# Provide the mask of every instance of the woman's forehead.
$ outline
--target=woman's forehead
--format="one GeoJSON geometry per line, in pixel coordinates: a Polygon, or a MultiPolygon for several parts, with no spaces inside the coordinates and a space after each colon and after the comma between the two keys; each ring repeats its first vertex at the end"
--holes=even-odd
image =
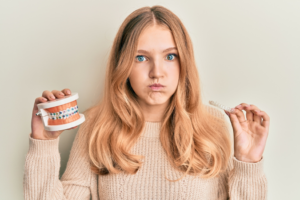
{"type": "MultiPolygon", "coordinates": [[[[137,51],[142,50],[149,52],[153,51],[162,52],[169,48],[174,47],[176,47],[174,39],[172,34],[170,30],[165,28],[160,28],[158,26],[154,27],[149,27],[144,30],[139,37],[138,42],[137,51]]],[[[177,49],[172,49],[175,50],[177,49]]]]}

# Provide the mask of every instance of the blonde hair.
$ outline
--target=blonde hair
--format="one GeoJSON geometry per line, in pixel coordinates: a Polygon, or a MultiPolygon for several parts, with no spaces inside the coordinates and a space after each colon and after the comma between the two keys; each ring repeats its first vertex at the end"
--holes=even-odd
{"type": "Polygon", "coordinates": [[[170,103],[165,112],[161,125],[160,140],[170,162],[174,168],[185,173],[179,180],[187,174],[200,175],[204,178],[214,177],[225,170],[231,153],[231,143],[229,134],[223,131],[224,121],[212,115],[203,103],[199,85],[200,81],[195,62],[192,44],[189,34],[179,18],[169,10],[161,6],[143,7],[132,12],[123,22],[116,35],[108,60],[105,81],[103,98],[97,103],[84,112],[88,119],[81,125],[86,127],[89,140],[89,154],[92,171],[99,175],[106,175],[110,173],[119,173],[123,171],[134,175],[142,165],[141,159],[145,156],[131,154],[130,150],[137,141],[145,125],[145,120],[140,107],[136,99],[136,95],[132,88],[128,79],[134,59],[140,33],[146,27],[155,24],[166,26],[171,31],[178,50],[180,66],[180,75],[177,89],[170,99],[170,103]]]}

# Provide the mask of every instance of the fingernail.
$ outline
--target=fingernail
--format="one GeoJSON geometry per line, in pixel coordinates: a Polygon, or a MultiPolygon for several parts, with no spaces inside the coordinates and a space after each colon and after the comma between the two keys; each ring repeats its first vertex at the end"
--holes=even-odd
{"type": "Polygon", "coordinates": [[[72,93],[68,90],[67,89],[67,94],[71,94],[72,93]]]}
{"type": "Polygon", "coordinates": [[[55,99],[54,95],[49,96],[53,99],[55,99]]]}
{"type": "Polygon", "coordinates": [[[228,112],[225,110],[224,109],[225,114],[229,116],[228,112]]]}
{"type": "Polygon", "coordinates": [[[61,95],[65,95],[61,92],[59,94],[61,95]]]}
{"type": "Polygon", "coordinates": [[[44,97],[43,100],[47,101],[46,97],[45,99],[44,97]]]}

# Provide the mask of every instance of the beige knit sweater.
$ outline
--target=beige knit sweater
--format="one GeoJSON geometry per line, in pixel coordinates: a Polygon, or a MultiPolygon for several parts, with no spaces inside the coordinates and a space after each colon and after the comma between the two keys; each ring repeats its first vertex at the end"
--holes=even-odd
{"type": "MultiPolygon", "coordinates": [[[[103,176],[99,176],[92,173],[89,166],[87,144],[87,140],[84,130],[80,127],[74,140],[65,172],[59,180],[59,173],[60,167],[59,138],[52,140],[40,140],[31,138],[31,133],[29,136],[29,149],[26,158],[23,183],[25,200],[91,200],[124,200],[153,199],[162,200],[166,199],[175,200],[177,199],[194,200],[263,200],[267,199],[267,179],[263,170],[263,166],[264,158],[260,161],[256,163],[248,163],[240,161],[233,157],[225,172],[222,176],[206,180],[188,175],[182,180],[175,182],[170,182],[164,178],[164,173],[170,179],[178,179],[183,173],[172,168],[161,145],[159,138],[160,122],[146,122],[144,131],[139,140],[131,151],[136,154],[145,156],[144,164],[135,175],[130,175],[122,173],[103,176]]],[[[225,119],[225,115],[217,108],[208,105],[209,110],[215,115],[225,119]]],[[[226,122],[228,126],[230,122],[226,122]]]]}

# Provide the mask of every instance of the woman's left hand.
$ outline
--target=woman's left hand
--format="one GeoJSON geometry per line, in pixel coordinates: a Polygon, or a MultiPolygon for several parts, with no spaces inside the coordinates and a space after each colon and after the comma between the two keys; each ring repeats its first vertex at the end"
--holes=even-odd
{"type": "Polygon", "coordinates": [[[262,111],[254,105],[249,105],[245,103],[241,103],[241,104],[235,107],[233,112],[228,112],[224,110],[229,117],[233,128],[234,134],[234,155],[237,159],[241,161],[254,163],[259,162],[262,158],[268,135],[269,130],[270,118],[266,112],[262,111]],[[246,111],[247,121],[245,118],[244,114],[242,110],[246,111]]]}

